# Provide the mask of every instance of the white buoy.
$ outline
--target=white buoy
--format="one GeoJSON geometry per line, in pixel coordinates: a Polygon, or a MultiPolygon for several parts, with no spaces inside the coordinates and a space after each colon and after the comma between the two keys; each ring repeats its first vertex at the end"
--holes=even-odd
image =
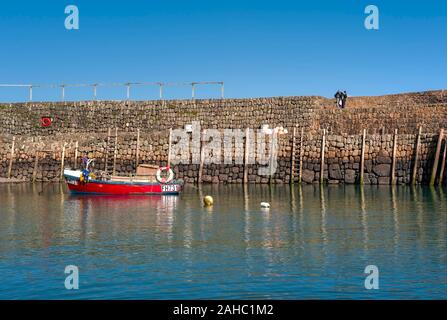
{"type": "Polygon", "coordinates": [[[261,208],[270,208],[270,204],[266,202],[261,202],[261,208]]]}

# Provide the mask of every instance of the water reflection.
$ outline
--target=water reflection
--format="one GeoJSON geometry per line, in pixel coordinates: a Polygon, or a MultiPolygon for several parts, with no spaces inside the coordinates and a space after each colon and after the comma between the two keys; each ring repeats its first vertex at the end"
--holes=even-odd
{"type": "Polygon", "coordinates": [[[324,195],[325,189],[323,185],[320,185],[319,189],[320,199],[321,222],[321,236],[323,244],[323,251],[325,256],[327,256],[327,246],[328,238],[326,227],[326,208],[325,197],[324,195]]]}
{"type": "Polygon", "coordinates": [[[111,290],[122,298],[299,298],[368,297],[363,288],[363,268],[370,263],[385,268],[391,286],[374,297],[408,298],[415,294],[426,297],[441,297],[447,293],[446,225],[447,210],[444,190],[418,187],[300,186],[227,186],[205,185],[198,187],[188,186],[182,196],[74,196],[67,194],[64,186],[56,184],[46,186],[30,185],[0,185],[0,270],[5,276],[2,286],[10,295],[0,293],[0,297],[28,297],[38,293],[48,298],[61,297],[59,278],[54,279],[49,272],[68,262],[82,264],[89,282],[85,285],[92,290],[80,292],[78,297],[111,297],[111,290]],[[27,277],[43,279],[38,290],[20,282],[27,277]],[[202,206],[203,195],[213,195],[215,205],[209,209],[202,206]],[[18,276],[32,265],[43,266],[36,271],[27,271],[25,277],[18,276]],[[260,202],[270,202],[269,211],[260,207],[260,202]],[[113,275],[113,280],[100,273],[105,270],[113,275]]]}
{"type": "Polygon", "coordinates": [[[364,257],[367,257],[368,245],[368,231],[367,216],[367,212],[365,200],[364,190],[364,186],[363,185],[359,187],[360,191],[360,197],[361,217],[361,223],[362,229],[363,239],[364,257]]]}
{"type": "Polygon", "coordinates": [[[395,258],[397,255],[399,239],[399,220],[398,205],[396,197],[396,191],[397,187],[394,185],[390,187],[391,194],[392,210],[393,221],[394,233],[393,239],[394,243],[394,250],[395,258]]]}

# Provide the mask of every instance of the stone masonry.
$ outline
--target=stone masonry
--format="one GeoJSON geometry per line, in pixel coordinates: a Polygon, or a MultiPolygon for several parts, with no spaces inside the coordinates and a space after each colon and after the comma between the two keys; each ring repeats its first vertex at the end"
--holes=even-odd
{"type": "MultiPolygon", "coordinates": [[[[364,184],[389,184],[391,179],[391,168],[393,148],[393,131],[398,128],[395,175],[397,184],[407,184],[411,181],[418,127],[423,126],[417,174],[417,183],[427,183],[430,177],[439,130],[447,125],[447,95],[441,91],[373,97],[348,98],[347,108],[343,110],[336,108],[333,100],[320,97],[292,97],[212,100],[139,101],[108,101],[0,104],[0,177],[7,177],[9,168],[13,135],[16,139],[11,171],[11,178],[41,181],[55,181],[60,180],[62,148],[65,142],[65,167],[74,166],[74,147],[77,140],[79,146],[77,164],[83,155],[96,159],[96,169],[105,169],[108,128],[118,128],[116,171],[120,176],[135,173],[137,148],[137,129],[140,129],[139,152],[139,163],[167,165],[169,128],[182,128],[193,121],[199,121],[203,129],[258,129],[267,123],[270,127],[282,126],[289,131],[279,139],[278,168],[272,177],[258,175],[259,164],[248,165],[248,182],[253,183],[287,183],[298,180],[298,173],[292,173],[292,150],[295,150],[295,167],[299,164],[300,151],[302,156],[302,182],[307,183],[318,183],[322,172],[326,184],[351,184],[359,182],[362,130],[366,129],[364,184]],[[326,129],[325,165],[321,168],[322,129],[326,129]],[[41,117],[52,117],[53,123],[48,127],[42,127],[41,117]],[[302,151],[299,142],[301,129],[304,129],[302,151]],[[295,146],[292,145],[294,127],[297,133],[295,146]],[[35,159],[38,153],[39,157],[37,168],[35,159]]],[[[242,183],[245,169],[244,164],[206,164],[201,174],[204,183],[242,183]]],[[[177,176],[189,183],[196,183],[199,175],[199,164],[181,164],[173,166],[177,176]]],[[[236,153],[244,153],[244,145],[234,147],[236,153]]]]}

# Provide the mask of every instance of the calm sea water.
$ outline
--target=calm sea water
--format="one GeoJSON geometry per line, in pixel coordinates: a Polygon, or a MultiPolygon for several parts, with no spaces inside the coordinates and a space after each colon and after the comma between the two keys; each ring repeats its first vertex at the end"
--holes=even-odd
{"type": "Polygon", "coordinates": [[[0,299],[296,299],[422,299],[447,298],[447,191],[429,188],[332,186],[321,189],[317,186],[289,187],[248,186],[204,186],[201,190],[189,186],[181,196],[110,197],[106,196],[71,196],[63,185],[32,185],[0,185],[0,299]],[[79,266],[80,290],[65,290],[66,265],[79,266]],[[365,290],[366,265],[376,265],[379,269],[379,290],[365,290]],[[204,208],[200,200],[207,194],[214,196],[215,204],[212,208],[204,208]],[[259,208],[262,201],[271,202],[269,211],[259,208]]]}

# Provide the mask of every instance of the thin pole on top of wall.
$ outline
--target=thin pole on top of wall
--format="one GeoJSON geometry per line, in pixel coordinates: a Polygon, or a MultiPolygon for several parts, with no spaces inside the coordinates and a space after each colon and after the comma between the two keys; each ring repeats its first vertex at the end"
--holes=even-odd
{"type": "Polygon", "coordinates": [[[192,91],[192,100],[195,100],[195,83],[193,83],[195,82],[191,83],[192,91]]]}
{"type": "Polygon", "coordinates": [[[163,84],[161,83],[159,83],[159,99],[162,100],[163,100],[163,84]]]}
{"type": "Polygon", "coordinates": [[[33,87],[31,84],[29,87],[29,101],[32,101],[33,99],[33,87]]]}
{"type": "Polygon", "coordinates": [[[164,106],[163,90],[163,83],[159,83],[159,98],[162,102],[162,106],[164,106]]]}
{"type": "Polygon", "coordinates": [[[126,93],[126,97],[128,101],[130,98],[130,83],[127,83],[126,86],[127,88],[126,93]]]}
{"type": "Polygon", "coordinates": [[[221,82],[221,99],[224,99],[224,82],[221,82]]]}
{"type": "Polygon", "coordinates": [[[98,86],[97,84],[93,84],[93,90],[94,100],[97,100],[97,86],[98,86]]]}

